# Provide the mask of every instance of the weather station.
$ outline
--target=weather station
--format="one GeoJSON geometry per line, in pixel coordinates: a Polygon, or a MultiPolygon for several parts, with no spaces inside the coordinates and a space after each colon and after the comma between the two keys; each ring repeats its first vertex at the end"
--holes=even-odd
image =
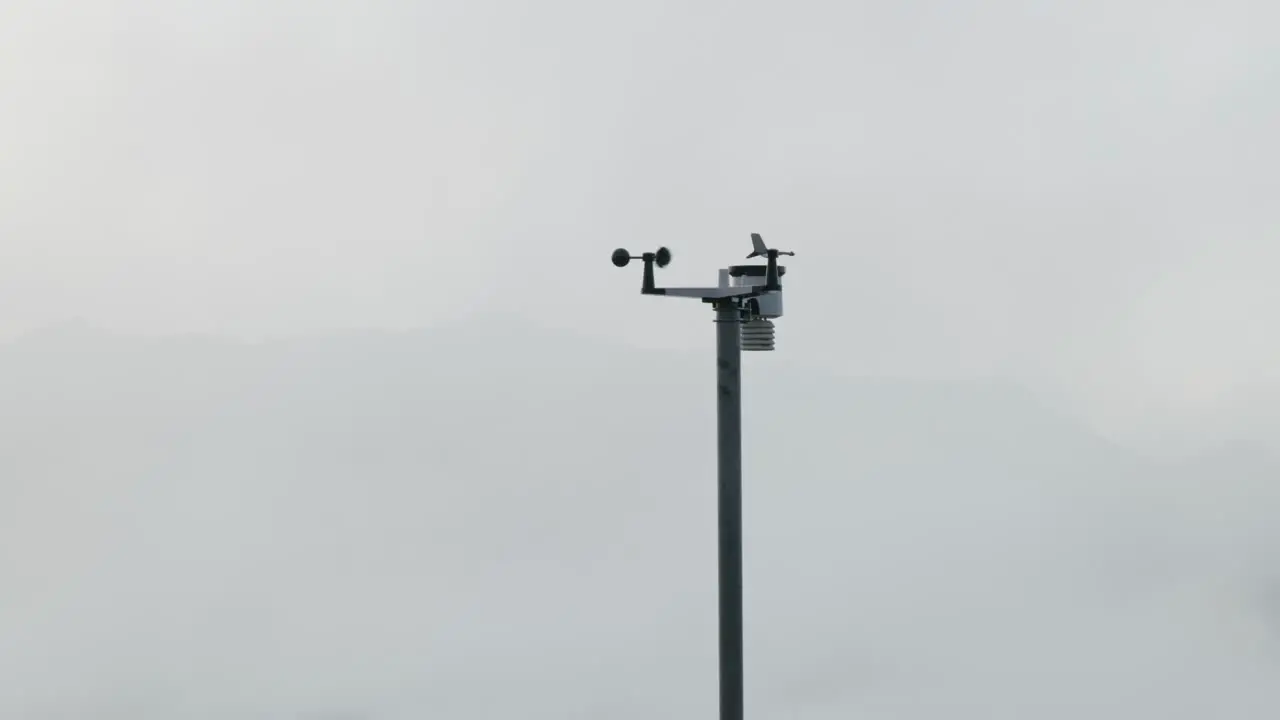
{"type": "Polygon", "coordinates": [[[775,320],[783,316],[782,278],[787,268],[778,264],[778,256],[794,256],[794,253],[768,248],[760,234],[751,234],[753,252],[746,259],[764,257],[765,265],[735,265],[720,270],[717,287],[657,287],[654,269],[667,267],[673,258],[667,247],[635,256],[621,247],[612,253],[613,264],[621,269],[636,259],[643,263],[641,294],[696,299],[712,305],[715,312],[717,357],[718,497],[719,676],[720,720],[743,720],[744,708],[743,648],[742,492],[741,351],[773,351],[775,347],[775,320]]]}

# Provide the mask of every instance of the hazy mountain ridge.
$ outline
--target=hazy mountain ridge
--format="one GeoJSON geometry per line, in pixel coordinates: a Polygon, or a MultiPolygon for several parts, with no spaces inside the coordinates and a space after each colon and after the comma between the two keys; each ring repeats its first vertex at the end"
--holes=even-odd
{"type": "MultiPolygon", "coordinates": [[[[180,713],[215,701],[182,690],[194,677],[221,678],[218,703],[293,712],[306,702],[369,708],[383,718],[439,709],[484,718],[514,699],[465,690],[481,674],[506,684],[532,718],[574,714],[704,716],[714,704],[714,398],[708,359],[638,351],[495,318],[452,329],[241,343],[198,338],[145,340],[75,329],[41,334],[0,347],[0,576],[13,588],[0,619],[0,672],[19,681],[0,692],[7,707],[32,708],[83,695],[89,703],[127,697],[180,713]],[[28,662],[33,645],[57,662],[58,673],[28,662]],[[547,663],[536,648],[553,646],[579,659],[547,663]],[[637,694],[631,685],[638,672],[663,692],[637,694]]],[[[1278,539],[1269,526],[1280,492],[1259,481],[1274,469],[1255,456],[1237,467],[1227,456],[1161,469],[1069,423],[1020,390],[995,383],[872,382],[812,375],[773,358],[751,357],[746,368],[748,604],[754,701],[762,716],[837,717],[853,709],[899,713],[948,706],[983,717],[1013,717],[1033,706],[1040,717],[1072,717],[1070,705],[1053,705],[1055,676],[1079,674],[1090,708],[1162,708],[1159,693],[1135,690],[1133,673],[1156,685],[1190,669],[1233,668],[1191,708],[1277,700],[1257,677],[1278,659],[1267,623],[1275,610],[1268,555],[1278,539]],[[994,689],[1001,674],[1017,678],[1017,703],[994,689]],[[989,660],[975,667],[961,658],[977,642],[989,660]],[[1208,507],[1197,483],[1212,483],[1219,501],[1208,507]]]]}

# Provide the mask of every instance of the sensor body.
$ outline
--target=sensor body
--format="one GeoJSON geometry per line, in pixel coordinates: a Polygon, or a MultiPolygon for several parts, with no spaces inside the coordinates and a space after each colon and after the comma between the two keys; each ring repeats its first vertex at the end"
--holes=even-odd
{"type": "MultiPolygon", "coordinates": [[[[761,293],[744,300],[741,339],[741,350],[746,351],[774,351],[776,341],[774,320],[783,316],[783,299],[782,290],[762,290],[768,283],[767,265],[738,265],[721,272],[728,276],[731,287],[752,288],[762,288],[761,293]]],[[[778,266],[778,277],[785,275],[785,267],[778,266]]]]}
{"type": "MultiPolygon", "coordinates": [[[[763,319],[776,319],[783,316],[783,298],[782,289],[771,291],[766,291],[759,295],[751,298],[748,304],[751,314],[763,319]]],[[[763,265],[733,265],[727,270],[732,287],[764,287],[767,282],[767,268],[763,265]]],[[[779,277],[785,275],[786,266],[778,266],[779,277]]]]}

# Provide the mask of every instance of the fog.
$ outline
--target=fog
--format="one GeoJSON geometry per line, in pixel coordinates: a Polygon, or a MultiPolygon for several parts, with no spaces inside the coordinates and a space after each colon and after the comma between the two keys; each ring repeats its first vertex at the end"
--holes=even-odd
{"type": "Polygon", "coordinates": [[[778,353],[746,359],[747,713],[771,718],[1274,717],[1280,710],[1277,543],[1280,338],[1267,323],[1280,308],[1275,282],[1280,53],[1270,4],[923,2],[908,5],[510,2],[119,2],[0,3],[0,562],[0,715],[39,718],[711,717],[715,711],[714,423],[710,312],[694,303],[638,297],[639,270],[606,264],[613,247],[675,251],[659,282],[704,285],[747,252],[750,231],[792,251],[778,353]]]}

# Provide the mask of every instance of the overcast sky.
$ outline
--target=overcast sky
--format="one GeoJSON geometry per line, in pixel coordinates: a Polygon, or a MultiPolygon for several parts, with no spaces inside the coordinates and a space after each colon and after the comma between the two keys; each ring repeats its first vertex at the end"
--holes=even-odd
{"type": "Polygon", "coordinates": [[[902,3],[498,0],[0,0],[0,708],[76,707],[97,717],[175,717],[168,710],[367,708],[391,719],[464,708],[477,716],[567,717],[707,716],[713,701],[711,406],[696,399],[713,327],[705,307],[638,296],[639,269],[610,266],[612,248],[674,250],[661,282],[710,285],[722,265],[743,260],[751,231],[792,251],[778,354],[752,359],[747,402],[776,412],[749,412],[752,701],[762,717],[1012,717],[1276,717],[1275,464],[1239,448],[1185,465],[1148,463],[1130,449],[1165,455],[1237,440],[1280,442],[1280,201],[1280,6],[1273,2],[917,0],[902,3]],[[74,318],[117,333],[219,336],[209,343],[30,333],[74,318]],[[1061,418],[1072,412],[1131,447],[1115,448],[1061,418]],[[401,335],[335,335],[351,329],[414,329],[401,335]],[[680,352],[626,354],[610,341],[680,352]],[[568,332],[514,331],[509,318],[568,332]],[[307,342],[235,343],[305,334],[307,342]]]}
{"type": "Polygon", "coordinates": [[[1277,176],[1280,159],[1280,9],[1268,2],[982,2],[840,3],[397,1],[8,0],[0,15],[0,338],[73,317],[109,328],[256,337],[357,327],[417,327],[496,309],[647,345],[706,346],[707,325],[688,306],[639,304],[636,273],[616,272],[605,260],[612,247],[674,249],[669,282],[713,282],[716,268],[742,256],[750,231],[797,252],[784,335],[798,360],[873,374],[1002,374],[1036,383],[1105,422],[1206,408],[1280,374],[1280,335],[1267,330],[1280,305],[1277,176]]]}
{"type": "MultiPolygon", "coordinates": [[[[642,351],[563,333],[493,326],[250,344],[192,339],[141,340],[91,332],[42,333],[0,349],[0,716],[38,720],[407,720],[712,718],[716,701],[714,410],[700,355],[642,351]],[[503,347],[519,339],[519,364],[503,347]]],[[[1178,464],[1154,464],[1099,439],[1007,384],[843,379],[776,365],[768,372],[752,357],[744,401],[744,512],[746,651],[749,717],[764,720],[933,720],[1274,718],[1280,715],[1280,597],[1277,462],[1239,451],[1178,464]]]]}

